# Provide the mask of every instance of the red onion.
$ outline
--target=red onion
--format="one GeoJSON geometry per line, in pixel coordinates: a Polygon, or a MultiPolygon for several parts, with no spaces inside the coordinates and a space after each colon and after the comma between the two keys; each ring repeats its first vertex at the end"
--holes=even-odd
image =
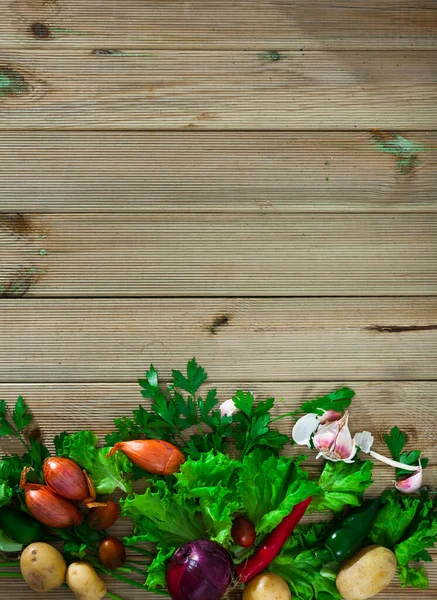
{"type": "Polygon", "coordinates": [[[224,596],[232,582],[234,573],[232,560],[225,548],[214,542],[202,539],[191,542],[180,547],[173,555],[167,569],[166,580],[168,592],[172,600],[219,600],[224,596]]]}

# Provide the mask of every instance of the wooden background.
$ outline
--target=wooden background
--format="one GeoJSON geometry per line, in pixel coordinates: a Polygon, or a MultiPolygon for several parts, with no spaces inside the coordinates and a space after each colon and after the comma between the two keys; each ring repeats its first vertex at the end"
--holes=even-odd
{"type": "MultiPolygon", "coordinates": [[[[409,433],[409,447],[420,447],[433,459],[425,481],[436,482],[437,306],[437,6],[435,0],[258,0],[0,0],[0,395],[11,403],[23,393],[48,439],[59,430],[91,427],[103,436],[114,417],[128,412],[141,400],[135,382],[152,360],[166,377],[195,353],[224,399],[240,384],[262,395],[284,397],[280,410],[297,406],[304,399],[346,383],[358,390],[352,413],[352,429],[371,428],[382,451],[382,434],[396,423],[409,433]]],[[[378,597],[382,600],[436,598],[437,568],[429,564],[430,591],[401,590],[396,583],[378,597]]],[[[23,583],[1,580],[1,598],[37,598],[23,583]]],[[[372,494],[391,484],[392,470],[377,466],[372,494]]],[[[159,597],[112,584],[110,589],[130,600],[159,597]]],[[[66,591],[51,594],[52,600],[66,600],[72,596],[66,591]]],[[[123,535],[127,526],[121,522],[115,532],[123,535]]]]}

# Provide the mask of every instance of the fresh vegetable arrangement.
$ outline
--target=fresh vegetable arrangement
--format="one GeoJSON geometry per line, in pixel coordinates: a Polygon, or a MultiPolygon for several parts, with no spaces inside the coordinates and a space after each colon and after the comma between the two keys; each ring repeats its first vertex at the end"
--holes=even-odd
{"type": "Polygon", "coordinates": [[[114,420],[115,429],[102,444],[93,431],[63,432],[54,439],[55,457],[33,434],[27,435],[31,419],[26,403],[20,396],[10,417],[4,401],[0,401],[0,436],[13,436],[23,444],[25,454],[4,456],[0,461],[0,566],[0,577],[22,577],[33,590],[45,593],[66,585],[80,600],[121,599],[106,589],[102,574],[139,588],[170,596],[174,600],[218,600],[240,585],[242,600],[366,600],[388,586],[396,573],[403,587],[428,588],[426,570],[416,563],[431,560],[428,550],[437,542],[436,496],[422,486],[423,471],[428,462],[418,450],[405,451],[406,435],[394,426],[385,438],[391,458],[372,451],[373,437],[369,431],[351,435],[348,410],[355,393],[347,387],[303,403],[298,411],[273,417],[274,398],[258,401],[251,392],[237,391],[231,400],[220,402],[214,389],[201,396],[200,391],[208,376],[193,358],[188,364],[186,374],[174,370],[172,382],[165,388],[159,384],[158,372],[152,365],[140,383],[142,396],[152,401],[150,411],[140,405],[131,415],[114,420]],[[396,484],[379,498],[364,501],[364,494],[372,483],[373,460],[361,460],[360,451],[396,470],[396,484]],[[287,457],[280,452],[291,444],[301,445],[325,460],[321,474],[315,478],[304,468],[306,455],[287,457]],[[122,514],[133,521],[133,534],[120,541],[106,532],[122,514]],[[289,419],[290,438],[275,427],[279,419],[289,419]],[[303,514],[318,515],[317,522],[302,525],[303,514]],[[13,568],[20,553],[21,574],[13,568]],[[109,496],[116,491],[123,496],[119,502],[109,496]]]}

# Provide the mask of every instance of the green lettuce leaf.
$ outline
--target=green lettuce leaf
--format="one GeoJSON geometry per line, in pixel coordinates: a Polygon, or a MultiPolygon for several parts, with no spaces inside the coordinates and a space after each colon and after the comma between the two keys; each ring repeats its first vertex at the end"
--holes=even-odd
{"type": "Polygon", "coordinates": [[[415,567],[417,568],[403,566],[399,569],[398,573],[399,579],[403,588],[407,587],[411,587],[421,589],[429,589],[429,582],[428,577],[423,567],[415,567]]]}
{"type": "Polygon", "coordinates": [[[170,559],[177,548],[173,547],[174,548],[160,549],[157,555],[150,565],[147,568],[146,588],[150,591],[154,591],[158,588],[166,588],[166,572],[167,564],[170,559]]]}
{"type": "MultiPolygon", "coordinates": [[[[203,523],[198,517],[199,508],[196,502],[185,497],[181,494],[176,494],[171,491],[165,481],[157,481],[152,488],[147,489],[144,494],[138,494],[121,501],[123,515],[130,517],[135,523],[134,542],[152,542],[158,544],[159,548],[167,549],[173,547],[177,547],[186,542],[205,537],[206,533],[203,523]]],[[[127,539],[127,543],[131,544],[133,540],[127,539]]]]}
{"type": "Polygon", "coordinates": [[[270,455],[266,459],[266,453],[259,449],[245,457],[238,469],[239,479],[237,485],[238,496],[244,513],[254,523],[257,534],[261,536],[273,530],[292,509],[295,505],[312,495],[317,494],[319,490],[317,484],[308,480],[308,473],[300,468],[301,459],[296,460],[292,458],[279,457],[270,455]]]}
{"type": "Polygon", "coordinates": [[[96,447],[99,441],[98,437],[91,431],[83,431],[70,435],[63,435],[62,441],[57,443],[57,454],[72,459],[84,469],[85,469],[91,478],[98,493],[103,494],[113,493],[117,488],[126,493],[131,493],[131,484],[129,476],[133,471],[133,465],[126,455],[121,452],[116,452],[113,456],[107,457],[110,447],[98,448],[96,447]]]}
{"type": "Polygon", "coordinates": [[[383,495],[382,500],[382,506],[378,513],[370,533],[370,538],[374,544],[384,546],[391,549],[403,539],[413,520],[420,504],[420,500],[399,494],[396,490],[390,490],[383,495]]]}
{"type": "Polygon", "coordinates": [[[292,535],[287,541],[279,555],[269,565],[268,570],[277,574],[284,578],[289,585],[294,600],[340,600],[341,596],[338,592],[334,580],[321,576],[320,571],[330,561],[330,557],[324,546],[329,529],[329,523],[325,522],[302,526],[297,526],[292,535]]]}
{"type": "Polygon", "coordinates": [[[353,463],[337,462],[327,462],[319,479],[319,484],[318,493],[314,495],[310,508],[317,511],[327,511],[340,512],[346,505],[353,506],[358,506],[362,503],[364,491],[372,484],[372,477],[373,461],[360,461],[358,460],[353,463]]]}
{"type": "Polygon", "coordinates": [[[226,455],[211,451],[201,455],[198,461],[189,459],[181,466],[181,472],[176,474],[177,482],[176,488],[179,493],[190,499],[198,500],[201,515],[206,526],[209,538],[227,547],[232,543],[231,530],[235,513],[239,511],[240,505],[236,496],[236,469],[239,463],[226,455]]]}
{"type": "Polygon", "coordinates": [[[408,566],[409,561],[417,561],[422,560],[429,561],[430,557],[427,550],[434,547],[437,541],[437,515],[434,510],[434,506],[432,500],[423,501],[406,536],[395,548],[395,554],[400,566],[408,566]]]}

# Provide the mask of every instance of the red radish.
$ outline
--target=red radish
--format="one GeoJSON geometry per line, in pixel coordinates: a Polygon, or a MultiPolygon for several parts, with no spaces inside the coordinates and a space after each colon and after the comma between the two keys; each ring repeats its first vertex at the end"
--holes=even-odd
{"type": "Polygon", "coordinates": [[[295,506],[289,515],[287,515],[275,529],[268,535],[261,548],[245,562],[239,565],[236,569],[236,573],[239,579],[242,583],[246,583],[263,571],[264,571],[281,550],[287,540],[303,516],[313,497],[309,497],[295,506]]]}

